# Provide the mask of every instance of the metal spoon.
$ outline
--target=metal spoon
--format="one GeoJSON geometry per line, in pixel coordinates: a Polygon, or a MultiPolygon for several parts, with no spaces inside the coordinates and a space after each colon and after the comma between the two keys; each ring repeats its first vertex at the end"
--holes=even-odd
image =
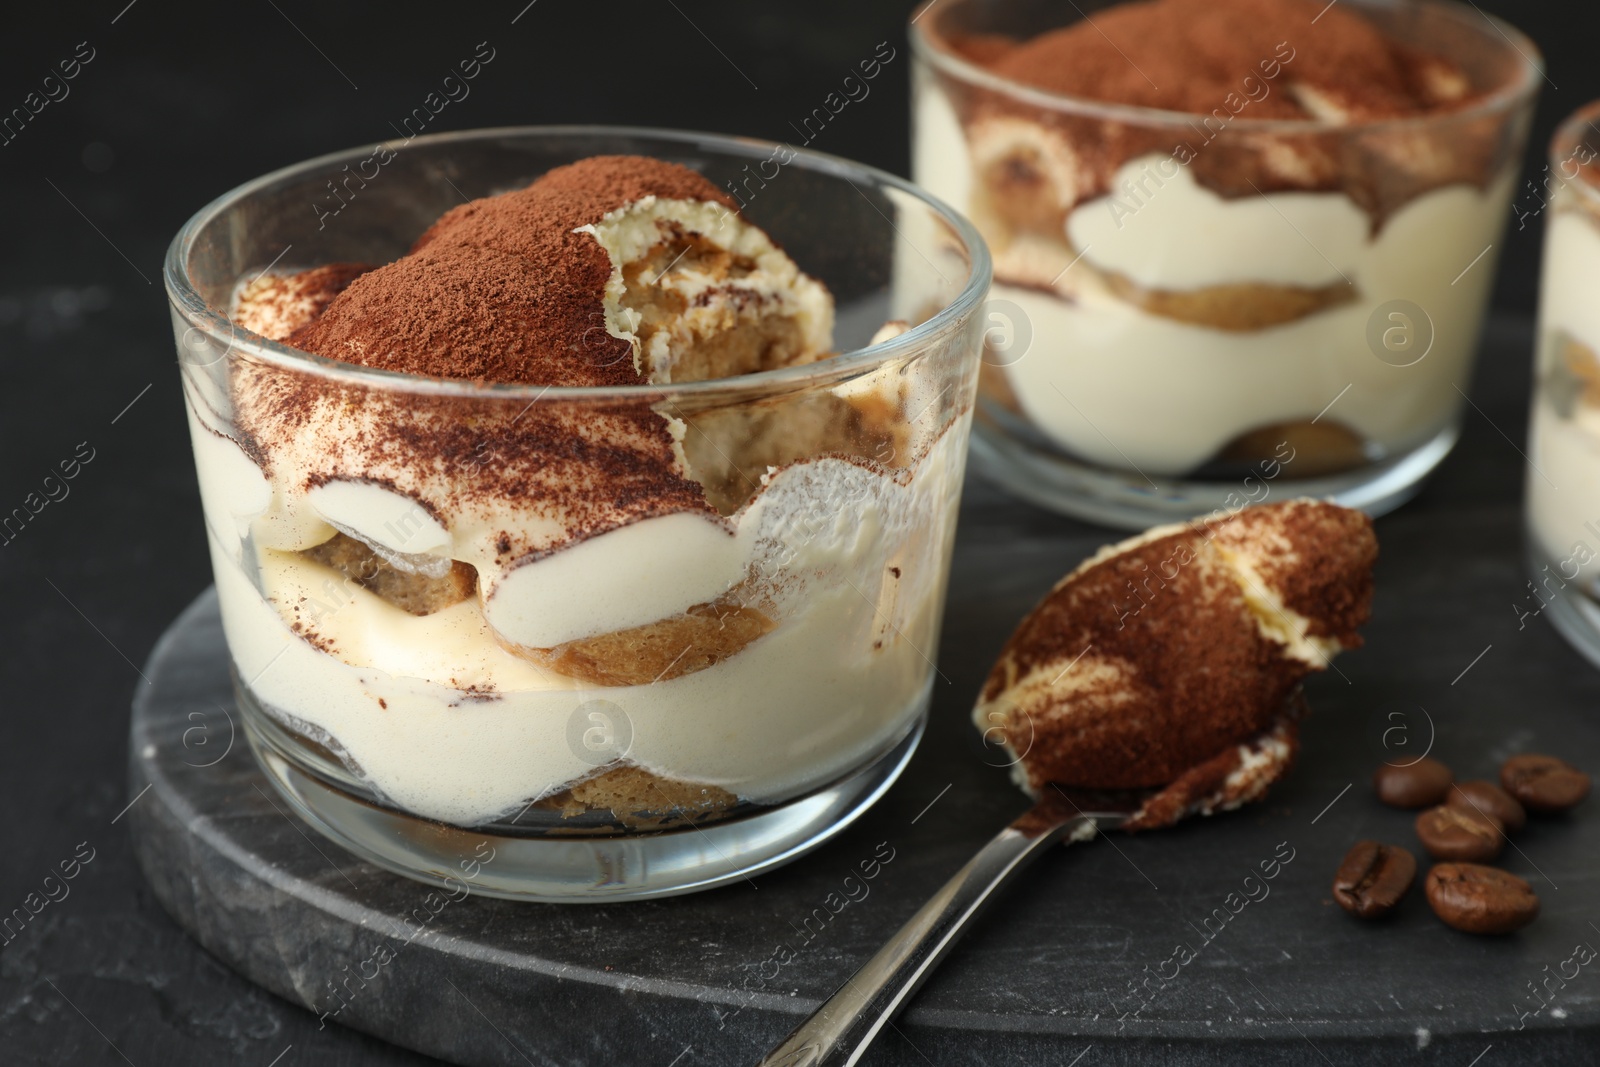
{"type": "Polygon", "coordinates": [[[865,964],[761,1062],[757,1067],[844,1067],[858,1063],[873,1040],[903,1006],[977,916],[1010,880],[1029,866],[1054,843],[1088,840],[1103,831],[1120,828],[1147,800],[1150,793],[1094,793],[1060,790],[1058,795],[1047,795],[985,845],[865,964]]]}
{"type": "Polygon", "coordinates": [[[998,891],[1056,842],[1073,843],[1124,827],[1138,816],[1138,827],[1148,829],[1192,815],[1207,814],[1261,798],[1267,788],[1289,765],[1294,746],[1280,747],[1309,709],[1298,687],[1289,697],[1277,721],[1246,744],[1257,752],[1278,751],[1272,771],[1258,771],[1254,781],[1234,783],[1230,774],[1218,785],[1205,763],[1161,789],[1106,791],[1054,786],[1030,809],[988,842],[864,965],[756,1067],[847,1067],[858,1062],[874,1039],[904,1005],[998,891]]]}

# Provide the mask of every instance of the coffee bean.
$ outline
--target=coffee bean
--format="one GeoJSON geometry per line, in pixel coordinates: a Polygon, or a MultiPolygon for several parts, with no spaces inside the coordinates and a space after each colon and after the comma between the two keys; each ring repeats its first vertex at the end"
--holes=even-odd
{"type": "Polygon", "coordinates": [[[1509,933],[1529,924],[1540,912],[1540,902],[1528,882],[1500,869],[1467,863],[1441,863],[1430,869],[1425,880],[1425,893],[1432,909],[1447,925],[1467,933],[1492,934],[1509,933]]]}
{"type": "Polygon", "coordinates": [[[1333,885],[1334,899],[1346,910],[1362,918],[1378,918],[1392,910],[1410,889],[1417,865],[1411,853],[1405,849],[1368,840],[1356,842],[1347,854],[1336,873],[1333,885]]]}
{"type": "Polygon", "coordinates": [[[1476,810],[1492,816],[1500,822],[1507,833],[1512,833],[1522,829],[1526,821],[1526,813],[1522,805],[1513,797],[1498,786],[1485,780],[1471,780],[1453,785],[1446,806],[1460,810],[1476,810]]]}
{"type": "Polygon", "coordinates": [[[1384,764],[1379,767],[1373,777],[1374,789],[1382,802],[1391,806],[1410,809],[1426,807],[1441,803],[1446,797],[1453,781],[1453,775],[1449,768],[1438,760],[1425,757],[1412,763],[1403,765],[1384,764]]]}
{"type": "Polygon", "coordinates": [[[1524,754],[1511,757],[1502,766],[1500,776],[1505,789],[1531,811],[1549,813],[1565,811],[1583,800],[1591,790],[1589,776],[1561,759],[1551,756],[1535,754],[1524,754]]]}
{"type": "Polygon", "coordinates": [[[1492,816],[1474,809],[1465,810],[1441,805],[1422,812],[1416,819],[1416,832],[1425,849],[1436,859],[1476,862],[1492,859],[1502,850],[1504,840],[1502,824],[1492,816]]]}

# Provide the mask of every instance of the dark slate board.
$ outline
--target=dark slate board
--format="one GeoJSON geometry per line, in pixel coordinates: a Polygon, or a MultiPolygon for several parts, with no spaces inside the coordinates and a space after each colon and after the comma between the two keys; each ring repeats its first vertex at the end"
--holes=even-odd
{"type": "MultiPolygon", "coordinates": [[[[1463,777],[1488,777],[1511,751],[1548,750],[1600,770],[1600,678],[1538,616],[1528,616],[1518,508],[1503,492],[1521,458],[1505,440],[1474,425],[1472,467],[1458,456],[1422,498],[1380,523],[1379,593],[1367,645],[1311,685],[1303,762],[1263,807],[1162,833],[1098,841],[1047,857],[979,924],[865,1061],[869,1064],[1075,1064],[1202,1064],[1591,1064],[1600,1059],[1600,959],[1583,967],[1539,1010],[1530,987],[1557,973],[1579,943],[1600,947],[1600,800],[1563,819],[1534,821],[1502,860],[1539,890],[1545,913],[1533,927],[1506,939],[1470,938],[1443,927],[1416,891],[1389,922],[1364,926],[1331,904],[1328,887],[1340,857],[1359,836],[1414,845],[1410,816],[1378,806],[1365,783],[1383,753],[1382,729],[1402,721],[1463,777]],[[1209,940],[1201,923],[1286,843],[1294,858],[1209,940]],[[1169,981],[1151,977],[1143,1009],[1132,988],[1167,965],[1180,942],[1200,951],[1169,981]]],[[[132,719],[130,797],[151,789],[128,813],[141,863],[165,906],[210,951],[256,982],[319,1013],[339,1006],[326,983],[356,971],[383,946],[398,952],[328,1025],[348,1025],[461,1064],[747,1064],[840,982],[994,831],[1025,807],[1001,770],[989,767],[965,711],[1009,628],[1052,581],[1105,539],[975,485],[963,512],[932,723],[904,778],[857,825],[808,858],[748,883],[667,901],[605,906],[522,905],[477,898],[448,904],[409,945],[387,933],[395,916],[420,907],[429,889],[358,862],[285,813],[239,738],[221,760],[236,720],[212,595],[197,600],[156,648],[132,719]],[[835,916],[823,904],[861,862],[892,849],[894,858],[835,916]],[[785,966],[768,963],[787,944],[795,955],[785,966]]],[[[1525,361],[1525,333],[1509,328],[1490,337],[1485,358],[1525,361]]]]}

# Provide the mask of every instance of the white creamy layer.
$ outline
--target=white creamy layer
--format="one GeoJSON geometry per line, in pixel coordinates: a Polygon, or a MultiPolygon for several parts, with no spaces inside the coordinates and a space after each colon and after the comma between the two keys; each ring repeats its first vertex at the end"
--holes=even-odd
{"type": "Polygon", "coordinates": [[[1547,394],[1549,377],[1563,359],[1561,339],[1569,337],[1600,355],[1600,297],[1595,294],[1600,281],[1600,225],[1580,211],[1558,210],[1548,221],[1542,270],[1539,331],[1541,351],[1532,412],[1529,459],[1532,467],[1526,476],[1529,525],[1542,551],[1553,561],[1571,561],[1563,577],[1570,578],[1574,567],[1587,582],[1600,576],[1600,486],[1600,411],[1575,399],[1569,418],[1560,414],[1547,394]],[[1588,552],[1573,552],[1581,544],[1588,552]]]}
{"type": "Polygon", "coordinates": [[[1561,577],[1570,580],[1577,575],[1590,582],[1600,578],[1600,494],[1600,410],[1578,405],[1572,418],[1561,417],[1546,398],[1535,395],[1528,457],[1532,468],[1525,474],[1529,527],[1544,555],[1552,561],[1568,563],[1561,577]]]}
{"type": "Polygon", "coordinates": [[[1546,228],[1541,280],[1540,328],[1544,337],[1562,331],[1600,355],[1600,242],[1600,223],[1580,210],[1558,210],[1550,218],[1546,228]]]}
{"type": "Polygon", "coordinates": [[[587,700],[608,700],[626,715],[634,737],[626,758],[663,777],[720,786],[748,800],[773,803],[838,777],[899,734],[921,707],[932,656],[964,454],[965,434],[958,424],[939,438],[905,483],[837,458],[809,461],[777,471],[728,533],[696,516],[670,515],[635,523],[523,567],[516,573],[545,574],[534,589],[552,616],[584,615],[609,627],[641,609],[577,596],[584,573],[595,583],[637,574],[639,558],[665,559],[689,573],[633,590],[657,613],[675,600],[704,601],[753,572],[777,578],[777,628],[715,667],[649,686],[595,687],[547,672],[503,649],[473,599],[426,617],[414,617],[304,558],[259,545],[255,556],[234,550],[236,531],[263,502],[246,475],[255,468],[235,444],[191,420],[224,623],[240,677],[263,704],[334,741],[382,796],[419,815],[464,825],[485,821],[552,793],[595,770],[566,740],[569,720],[587,700]],[[290,630],[284,616],[292,603],[310,611],[326,652],[290,630]],[[707,530],[736,550],[704,551],[707,530]],[[584,553],[576,570],[558,561],[573,552],[584,553]]]}
{"type": "Polygon", "coordinates": [[[1277,423],[1312,420],[1322,412],[1393,454],[1424,444],[1454,417],[1461,399],[1452,386],[1467,379],[1477,336],[1483,292],[1444,301],[1451,310],[1434,318],[1435,342],[1427,357],[1413,367],[1395,367],[1376,358],[1365,344],[1366,321],[1377,302],[1364,301],[1252,334],[1212,330],[1149,315],[1118,302],[1072,305],[1033,290],[996,284],[994,294],[1015,302],[1031,320],[1034,338],[1027,354],[1006,370],[1027,416],[1058,444],[1099,465],[1177,477],[1211,458],[1227,443],[1247,430],[1277,423]]]}
{"type": "MultiPolygon", "coordinates": [[[[1096,464],[1176,477],[1205,462],[1239,434],[1258,427],[1315,418],[1336,399],[1327,417],[1352,429],[1390,455],[1424,444],[1454,418],[1461,400],[1453,385],[1466,381],[1494,268],[1494,252],[1515,175],[1508,170],[1486,193],[1466,184],[1438,188],[1404,205],[1372,238],[1369,217],[1342,194],[1288,192],[1226,200],[1203,188],[1170,157],[1152,155],[1130,160],[1113,183],[1118,194],[1080,204],[1068,218],[1066,240],[997,251],[995,295],[1016,303],[1032,322],[1032,346],[1006,371],[1026,415],[1057,444],[1096,464]],[[1185,290],[1248,282],[1316,287],[1350,282],[1359,298],[1286,324],[1250,332],[1225,331],[1152,315],[1114,296],[1086,266],[1116,272],[1144,288],[1185,290]],[[1416,364],[1399,368],[1377,358],[1367,343],[1368,320],[1383,303],[1406,299],[1425,310],[1434,334],[1432,349],[1416,364]],[[1035,288],[1054,277],[1055,296],[1035,288]],[[1031,285],[1006,285],[1008,274],[1031,285]],[[1084,263],[1071,267],[1076,248],[1084,263]]],[[[969,211],[974,178],[965,138],[943,91],[923,83],[918,99],[914,177],[932,192],[969,211]]]]}
{"type": "Polygon", "coordinates": [[[961,212],[970,212],[974,177],[961,122],[948,96],[939,86],[937,76],[925,63],[919,62],[913,66],[913,106],[912,159],[913,181],[961,212]]]}
{"type": "MultiPolygon", "coordinates": [[[[1153,153],[1127,161],[1113,176],[1110,194],[1079,204],[1066,219],[1066,238],[1090,265],[1120,273],[1146,288],[1193,289],[1242,281],[1315,288],[1356,280],[1359,273],[1389,267],[1399,272],[1403,264],[1384,262],[1415,242],[1416,227],[1438,221],[1429,214],[1404,224],[1404,233],[1380,253],[1369,241],[1370,217],[1345,195],[1316,192],[1276,192],[1263,196],[1225,198],[1198,184],[1189,169],[1170,157],[1153,153]]],[[[1461,205],[1441,208],[1452,216],[1478,198],[1467,186],[1454,188],[1461,205]]],[[[1408,207],[1385,227],[1408,217],[1408,207]]]]}

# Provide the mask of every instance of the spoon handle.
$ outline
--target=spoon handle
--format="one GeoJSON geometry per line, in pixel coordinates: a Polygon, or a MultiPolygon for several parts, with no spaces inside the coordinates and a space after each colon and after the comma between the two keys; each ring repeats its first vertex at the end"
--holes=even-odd
{"type": "Polygon", "coordinates": [[[1037,810],[1024,815],[993,838],[935,894],[872,958],[756,1066],[761,1067],[847,1067],[858,1062],[874,1039],[904,1005],[974,919],[1006,883],[1059,839],[1078,840],[1093,836],[1098,822],[1109,820],[1082,814],[1040,822],[1037,810]]]}

